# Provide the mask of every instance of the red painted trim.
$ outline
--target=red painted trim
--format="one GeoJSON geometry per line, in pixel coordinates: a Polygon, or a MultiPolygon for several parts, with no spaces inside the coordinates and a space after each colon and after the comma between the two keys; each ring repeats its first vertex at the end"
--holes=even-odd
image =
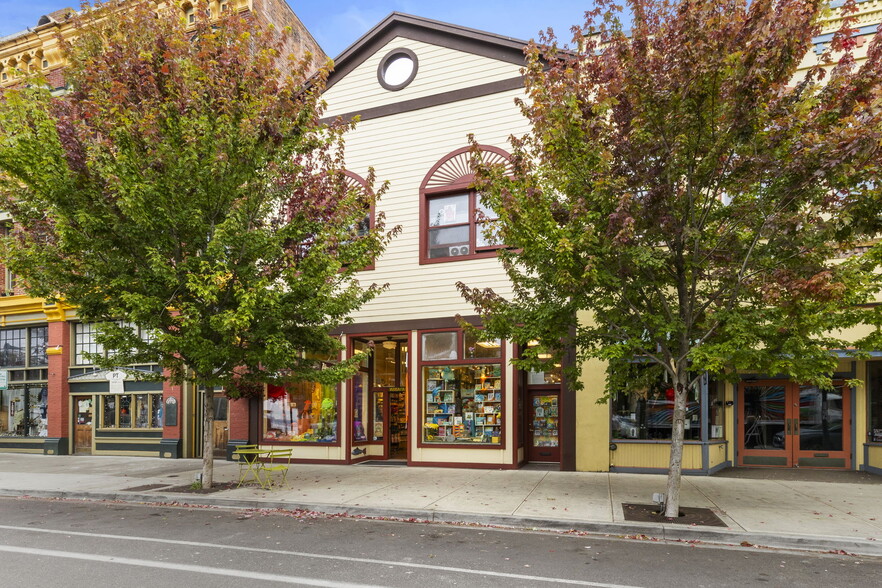
{"type": "MultiPolygon", "coordinates": [[[[459,155],[470,151],[473,147],[467,146],[455,150],[442,157],[430,170],[426,175],[420,185],[420,191],[421,195],[425,193],[427,185],[437,170],[448,161],[459,155]]],[[[507,159],[510,159],[511,155],[506,151],[500,148],[494,146],[479,144],[478,147],[483,151],[495,153],[501,155],[507,159]]]]}

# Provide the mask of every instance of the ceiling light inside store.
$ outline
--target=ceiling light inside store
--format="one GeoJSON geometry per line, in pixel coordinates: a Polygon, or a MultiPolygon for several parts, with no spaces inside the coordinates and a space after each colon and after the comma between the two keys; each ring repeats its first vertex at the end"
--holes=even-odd
{"type": "Polygon", "coordinates": [[[528,347],[534,347],[539,345],[539,341],[535,340],[529,340],[527,344],[528,347]]]}
{"type": "Polygon", "coordinates": [[[536,357],[539,359],[548,359],[552,358],[552,354],[545,352],[539,352],[536,357]]]}
{"type": "Polygon", "coordinates": [[[501,347],[501,340],[499,339],[488,341],[477,341],[477,345],[481,347],[491,349],[495,349],[501,347]]]}
{"type": "Polygon", "coordinates": [[[396,342],[391,340],[387,340],[382,343],[382,347],[388,350],[390,350],[395,349],[395,348],[397,344],[396,342]]]}

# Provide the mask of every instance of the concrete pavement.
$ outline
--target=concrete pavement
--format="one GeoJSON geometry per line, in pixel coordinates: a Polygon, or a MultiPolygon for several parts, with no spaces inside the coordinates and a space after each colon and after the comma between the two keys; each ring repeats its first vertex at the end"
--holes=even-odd
{"type": "MultiPolygon", "coordinates": [[[[569,531],[667,541],[688,541],[850,553],[882,556],[882,477],[856,472],[733,470],[709,477],[683,477],[680,506],[711,509],[727,527],[626,522],[622,504],[650,504],[652,493],[665,490],[664,475],[544,471],[535,469],[503,470],[378,466],[291,465],[286,486],[267,490],[251,485],[200,494],[178,490],[191,484],[201,470],[201,460],[103,456],[53,456],[0,453],[0,496],[30,497],[205,505],[232,508],[305,510],[336,514],[569,531]]],[[[238,478],[238,464],[215,460],[215,483],[231,482],[238,478]]]]}

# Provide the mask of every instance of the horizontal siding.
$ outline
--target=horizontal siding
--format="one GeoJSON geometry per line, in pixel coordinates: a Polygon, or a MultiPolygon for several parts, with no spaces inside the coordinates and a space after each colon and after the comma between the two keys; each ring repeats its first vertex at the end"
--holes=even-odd
{"type": "Polygon", "coordinates": [[[521,92],[512,91],[362,122],[347,137],[346,161],[349,169],[364,176],[372,165],[379,181],[390,179],[390,188],[376,208],[386,214],[388,227],[400,225],[402,229],[376,264],[376,270],[364,272],[359,278],[366,283],[390,283],[390,289],[352,316],[359,322],[441,317],[448,317],[458,313],[473,314],[473,309],[461,298],[454,285],[459,279],[472,286],[489,287],[504,295],[510,294],[511,288],[499,262],[495,258],[419,265],[419,188],[425,176],[438,161],[453,150],[466,146],[468,133],[474,133],[481,143],[508,148],[508,135],[525,133],[528,125],[513,101],[521,92]]]}
{"type": "Polygon", "coordinates": [[[521,73],[518,65],[418,41],[397,37],[334,85],[323,95],[327,105],[326,116],[334,116],[398,102],[431,96],[440,93],[513,78],[521,73]],[[380,86],[377,76],[378,65],[390,50],[406,47],[416,54],[418,61],[418,71],[414,80],[402,90],[390,91],[380,86]]]}
{"type": "MultiPolygon", "coordinates": [[[[616,451],[610,451],[610,460],[611,466],[622,468],[641,468],[664,469],[669,468],[670,448],[670,443],[624,443],[618,442],[616,451]]],[[[683,450],[682,466],[684,470],[702,469],[701,453],[701,445],[684,445],[683,450]]]]}
{"type": "Polygon", "coordinates": [[[468,464],[509,465],[511,460],[507,449],[485,449],[477,447],[459,449],[455,448],[424,448],[416,450],[412,455],[411,461],[415,462],[468,464]]]}

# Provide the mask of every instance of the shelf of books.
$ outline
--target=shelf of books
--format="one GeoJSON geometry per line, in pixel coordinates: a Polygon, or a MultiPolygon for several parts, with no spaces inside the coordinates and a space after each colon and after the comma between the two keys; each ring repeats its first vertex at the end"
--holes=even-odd
{"type": "Polygon", "coordinates": [[[445,380],[429,378],[425,395],[425,434],[424,441],[442,443],[499,443],[502,429],[502,398],[498,379],[482,382],[479,388],[462,388],[458,391],[445,386],[445,380]]]}

